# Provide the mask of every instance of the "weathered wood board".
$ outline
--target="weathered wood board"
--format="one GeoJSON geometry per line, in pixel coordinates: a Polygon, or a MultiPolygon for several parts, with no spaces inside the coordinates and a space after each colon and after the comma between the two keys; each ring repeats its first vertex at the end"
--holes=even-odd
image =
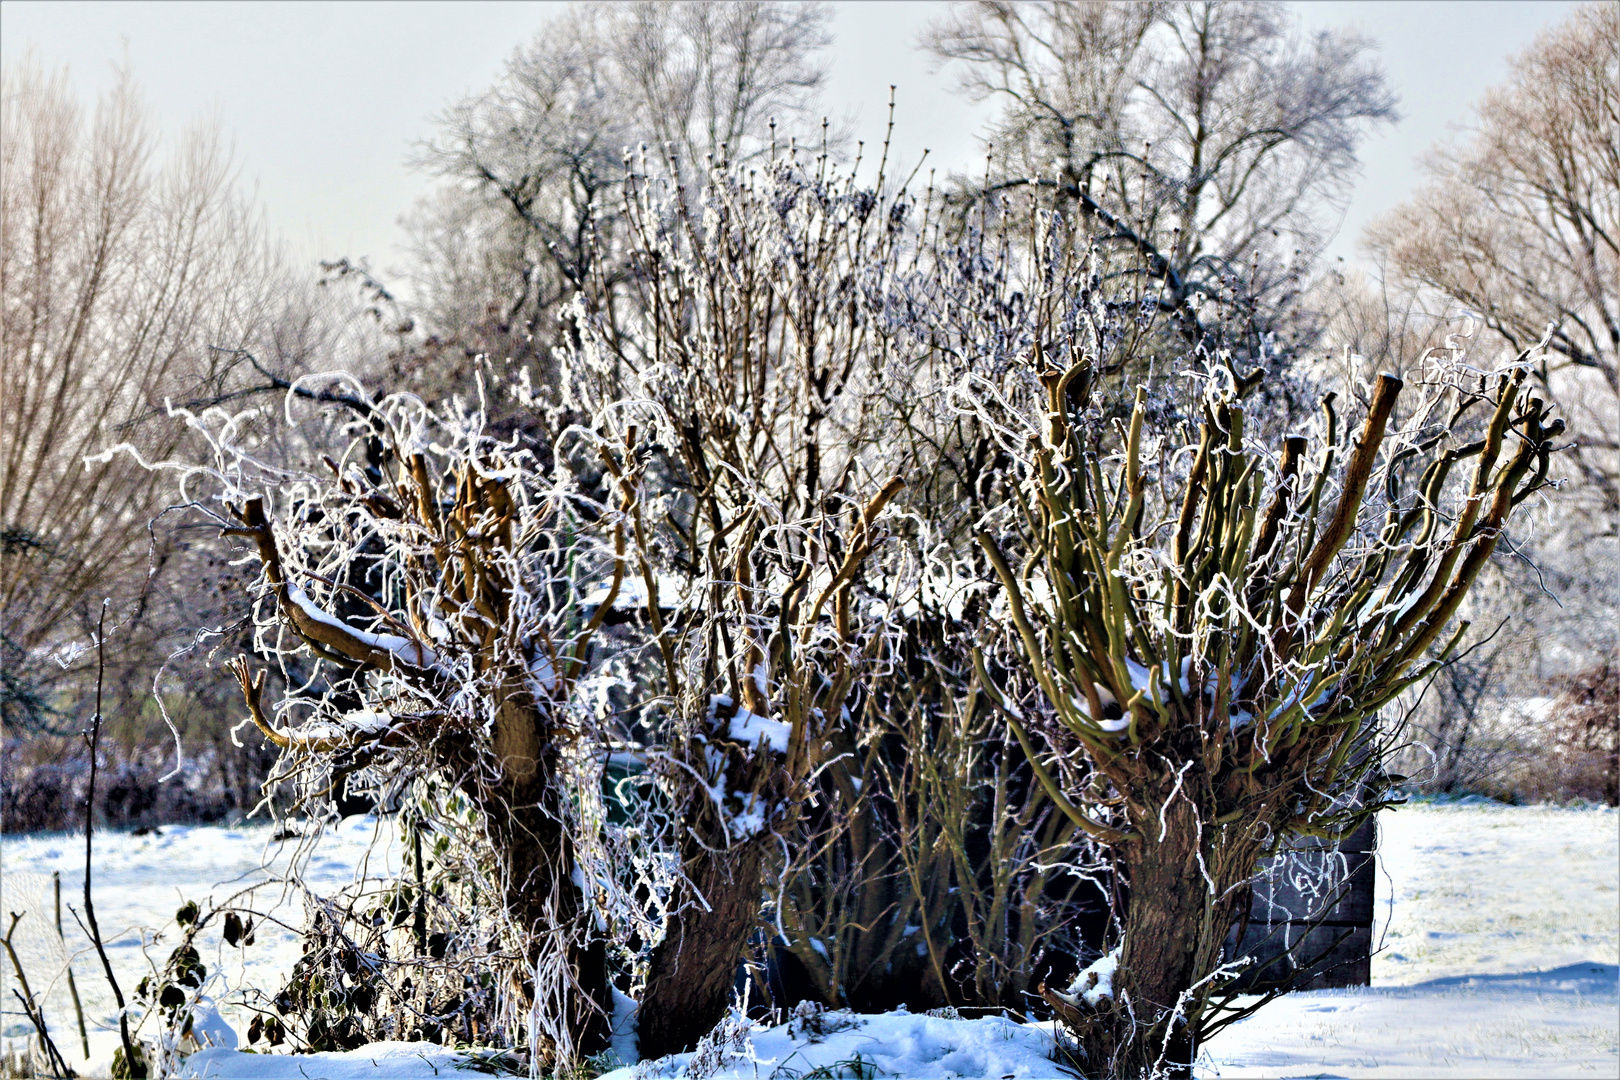
{"type": "Polygon", "coordinates": [[[1264,865],[1253,887],[1248,922],[1235,924],[1227,942],[1227,957],[1252,956],[1255,962],[1237,984],[1240,989],[1259,990],[1275,987],[1303,972],[1297,990],[1369,985],[1376,878],[1375,825],[1370,819],[1342,841],[1336,851],[1320,841],[1302,840],[1264,865]],[[1323,883],[1322,868],[1331,869],[1331,878],[1323,883]]]}

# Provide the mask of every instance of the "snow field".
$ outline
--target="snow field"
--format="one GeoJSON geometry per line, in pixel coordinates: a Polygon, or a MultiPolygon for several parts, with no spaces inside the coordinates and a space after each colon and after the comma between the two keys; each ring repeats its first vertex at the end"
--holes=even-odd
{"type": "MultiPolygon", "coordinates": [[[[1479,803],[1420,803],[1380,815],[1379,952],[1373,959],[1373,988],[1292,994],[1227,1030],[1202,1049],[1199,1080],[1300,1077],[1386,1078],[1620,1076],[1620,813],[1606,808],[1508,807],[1479,803]]],[[[258,883],[255,906],[292,928],[302,924],[301,899],[268,882],[297,858],[314,886],[325,890],[352,881],[357,869],[384,877],[400,866],[387,823],[355,817],[328,831],[317,844],[272,841],[270,827],[164,828],[162,836],[97,835],[95,880],[98,915],[126,992],[173,948],[172,936],[151,944],[151,929],[168,926],[183,899],[218,900],[258,883]]],[[[700,1052],[609,1072],[613,1080],[704,1075],[717,1080],[846,1076],[1027,1078],[1067,1075],[1049,1058],[1055,1043],[1048,1028],[992,1018],[827,1013],[812,1032],[805,1023],[722,1030],[700,1052]]],[[[90,1060],[80,1060],[70,1001],[60,980],[44,995],[56,1042],[82,1075],[105,1076],[117,1038],[112,1000],[67,906],[81,906],[82,837],[53,833],[0,840],[0,909],[39,908],[50,901],[49,873],[62,872],[65,936],[92,1030],[90,1060]]],[[[340,1055],[244,1054],[226,1044],[189,1057],[184,1074],[242,1080],[375,1080],[454,1075],[470,1067],[465,1055],[427,1044],[381,1043],[340,1055]]],[[[261,921],[255,947],[240,951],[205,933],[200,950],[220,990],[248,985],[273,992],[300,951],[293,931],[261,921]]],[[[4,1036],[22,1038],[29,1029],[14,1005],[4,1015],[4,1036]]],[[[54,922],[33,928],[35,942],[55,938],[54,922]]],[[[227,1008],[225,1017],[240,1032],[246,1022],[227,1008]]],[[[3,971],[0,990],[9,1001],[12,978],[3,971]]]]}
{"type": "Polygon", "coordinates": [[[1379,871],[1372,987],[1285,996],[1219,1035],[1205,1047],[1199,1075],[1205,1079],[1335,1076],[1348,1078],[1620,1076],[1620,813],[1608,808],[1509,807],[1482,801],[1414,804],[1379,815],[1379,871]]]}
{"type": "Polygon", "coordinates": [[[1379,817],[1381,871],[1377,891],[1384,950],[1373,957],[1373,985],[1408,985],[1440,978],[1553,969],[1588,961],[1612,965],[1620,963],[1620,813],[1599,808],[1512,807],[1484,803],[1416,804],[1379,817]]]}
{"type": "MultiPolygon", "coordinates": [[[[393,849],[391,819],[354,817],[315,835],[277,840],[273,825],[226,827],[164,826],[158,834],[96,833],[92,884],[97,917],[109,958],[127,1000],[139,981],[163,964],[178,941],[174,913],[188,899],[204,908],[252,888],[236,902],[256,911],[254,945],[243,950],[226,945],[216,924],[200,934],[195,944],[213,982],[203,990],[217,1000],[229,990],[250,986],[274,994],[300,954],[303,899],[280,881],[296,861],[311,889],[328,892],[353,881],[357,872],[389,878],[400,870],[399,852],[393,849]]],[[[17,933],[24,966],[59,1050],[81,1076],[109,1076],[113,1050],[119,1045],[116,1004],[89,939],[74,919],[73,910],[83,914],[83,834],[50,833],[4,837],[0,842],[0,910],[25,912],[17,933]],[[83,1056],[66,976],[49,965],[63,953],[56,934],[51,873],[61,873],[63,936],[86,1017],[91,1053],[83,1056]]],[[[1,1036],[10,1041],[33,1032],[11,992],[15,979],[8,964],[0,965],[1,1036]]],[[[224,1015],[238,1033],[246,1029],[248,1014],[227,1006],[224,1015]]]]}
{"type": "Polygon", "coordinates": [[[1570,965],[1547,973],[1445,979],[1401,987],[1321,991],[1284,997],[1219,1035],[1205,1047],[1197,1073],[1201,1080],[1313,1077],[1374,1078],[1541,1078],[1620,1075],[1617,1039],[1616,967],[1597,963],[1570,965]]]}

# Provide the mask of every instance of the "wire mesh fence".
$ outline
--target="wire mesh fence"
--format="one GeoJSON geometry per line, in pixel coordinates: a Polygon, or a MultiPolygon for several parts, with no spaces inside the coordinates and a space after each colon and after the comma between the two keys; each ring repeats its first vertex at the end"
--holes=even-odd
{"type": "Polygon", "coordinates": [[[83,933],[74,921],[71,882],[65,899],[60,875],[9,871],[0,878],[0,909],[4,914],[8,954],[0,966],[0,1034],[4,1037],[7,1061],[3,1069],[15,1075],[40,1054],[35,1023],[27,1013],[33,1008],[59,1049],[68,1059],[89,1056],[89,1036],[116,1017],[116,1004],[83,933]]]}

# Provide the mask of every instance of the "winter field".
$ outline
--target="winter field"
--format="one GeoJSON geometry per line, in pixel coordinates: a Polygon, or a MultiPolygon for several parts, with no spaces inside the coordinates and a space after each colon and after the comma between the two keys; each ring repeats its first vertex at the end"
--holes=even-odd
{"type": "MultiPolygon", "coordinates": [[[[1198,1073],[1203,1080],[1260,1077],[1543,1077],[1620,1075],[1620,814],[1609,809],[1430,803],[1382,814],[1378,905],[1382,949],[1373,959],[1373,988],[1293,994],[1223,1033],[1205,1048],[1198,1073]]],[[[305,879],[316,889],[349,881],[357,870],[383,876],[395,869],[385,822],[353,817],[321,837],[274,841],[269,827],[163,829],[161,835],[99,834],[94,882],[99,920],[126,993],[173,945],[152,940],[150,928],[168,925],[183,899],[217,900],[258,885],[257,906],[296,928],[302,899],[266,882],[302,859],[305,879]]],[[[829,1014],[807,1023],[722,1032],[700,1062],[687,1055],[608,1074],[616,1080],[655,1076],[780,1077],[882,1076],[1019,1078],[1066,1075],[1052,1062],[1050,1031],[995,1018],[829,1014]]],[[[49,834],[6,837],[0,847],[4,911],[24,913],[14,937],[58,1045],[82,1075],[106,1076],[117,1040],[113,1001],[69,907],[81,908],[83,837],[49,834]],[[89,1022],[90,1060],[84,1060],[65,979],[43,986],[69,953],[89,1022]],[[63,888],[63,940],[56,938],[50,875],[59,870],[63,888]]],[[[348,1054],[252,1056],[233,1049],[244,1021],[228,1013],[202,1028],[218,1045],[187,1058],[185,1075],[229,1078],[430,1077],[474,1067],[464,1055],[426,1044],[376,1044],[348,1054]]],[[[274,989],[299,952],[293,930],[260,922],[254,947],[241,951],[207,936],[202,959],[225,985],[274,989]]],[[[9,964],[0,991],[12,1005],[4,1014],[4,1036],[13,1044],[30,1030],[15,1006],[9,964]]]]}

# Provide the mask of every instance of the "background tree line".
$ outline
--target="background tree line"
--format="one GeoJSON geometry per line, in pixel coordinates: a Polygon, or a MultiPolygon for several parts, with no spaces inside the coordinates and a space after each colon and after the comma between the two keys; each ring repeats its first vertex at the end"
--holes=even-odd
{"type": "MultiPolygon", "coordinates": [[[[216,134],[196,130],[160,157],[129,77],[87,118],[62,80],[28,64],[7,74],[5,172],[4,707],[13,777],[77,753],[44,732],[75,730],[83,671],[48,661],[52,649],[85,639],[102,595],[116,596],[130,614],[114,644],[126,734],[119,753],[154,765],[169,741],[150,693],[155,658],[172,653],[199,613],[169,583],[231,573],[193,536],[147,525],[162,508],[151,476],[118,461],[77,464],[112,443],[135,438],[156,459],[173,452],[174,428],[157,421],[164,399],[193,403],[263,390],[302,371],[365,360],[378,378],[434,396],[469,391],[477,357],[546,369],[563,328],[557,314],[589,274],[612,275],[625,154],[643,146],[697,178],[710,158],[753,159],[774,141],[819,144],[815,92],[825,80],[830,14],[815,5],[583,5],[572,9],[513,57],[498,84],[448,108],[417,162],[446,181],[412,216],[412,302],[406,311],[378,283],[340,272],[316,289],[287,268],[235,184],[216,134]]],[[[991,163],[943,185],[958,211],[993,193],[1039,186],[1101,224],[1108,243],[1136,252],[1178,329],[1198,325],[1197,308],[1240,293],[1259,315],[1253,348],[1307,355],[1330,340],[1389,368],[1437,343],[1463,306],[1481,322],[1475,347],[1521,348],[1558,325],[1537,379],[1571,419],[1576,510],[1519,541],[1527,557],[1486,593],[1509,623],[1490,647],[1450,668],[1426,703],[1440,787],[1532,792],[1539,753],[1496,719],[1507,705],[1501,664],[1530,665],[1551,697],[1562,679],[1602,663],[1615,614],[1616,406],[1614,31],[1612,12],[1587,7],[1516,60],[1510,80],[1487,96],[1467,134],[1430,157],[1431,185],[1367,234],[1381,276],[1342,281],[1315,260],[1354,179],[1357,139],[1396,112],[1365,40],[1345,31],[1304,38],[1278,5],[960,4],[920,42],[957,73],[963,93],[1003,104],[985,135],[991,163]]],[[[246,805],[263,761],[244,760],[211,720],[224,701],[203,680],[170,676],[164,696],[183,731],[220,762],[203,785],[246,805]]],[[[14,789],[10,819],[17,827],[57,820],[72,777],[47,770],[42,789],[14,789]]],[[[1294,365],[1279,407],[1308,413],[1311,384],[1335,362],[1294,365]]],[[[125,815],[155,798],[148,776],[125,815]]],[[[830,150],[850,153],[846,133],[833,131],[830,150]]]]}

